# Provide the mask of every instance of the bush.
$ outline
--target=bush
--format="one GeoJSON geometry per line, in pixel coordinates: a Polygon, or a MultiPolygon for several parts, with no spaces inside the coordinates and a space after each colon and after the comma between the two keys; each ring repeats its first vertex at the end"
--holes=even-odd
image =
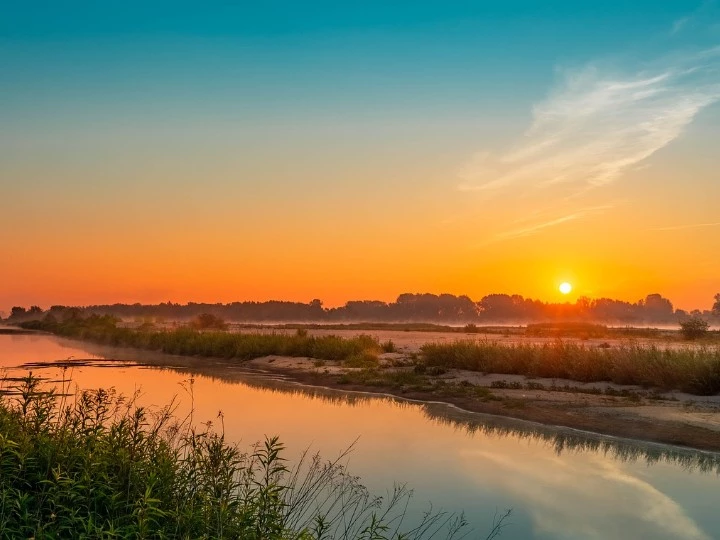
{"type": "Polygon", "coordinates": [[[209,313],[205,313],[199,315],[191,321],[190,326],[198,330],[209,329],[223,330],[227,329],[227,323],[221,318],[209,313]]]}
{"type": "Polygon", "coordinates": [[[104,390],[79,392],[71,405],[53,391],[42,390],[38,379],[28,376],[10,387],[13,398],[0,397],[0,529],[6,538],[241,538],[247,540],[383,539],[436,537],[438,532],[452,539],[467,526],[461,515],[427,512],[419,525],[400,535],[410,491],[400,485],[388,494],[387,500],[372,496],[342,464],[348,452],[329,462],[306,453],[292,469],[282,456],[284,448],[277,438],[269,438],[246,454],[226,442],[224,434],[176,422],[169,407],[152,413],[104,390]]]}
{"type": "Polygon", "coordinates": [[[699,317],[692,317],[680,323],[682,336],[687,340],[694,340],[703,337],[708,334],[709,327],[709,323],[699,317]]]}
{"type": "Polygon", "coordinates": [[[367,351],[362,351],[364,352],[357,353],[351,356],[344,361],[343,366],[351,368],[370,368],[378,366],[378,357],[374,354],[367,351]]]}

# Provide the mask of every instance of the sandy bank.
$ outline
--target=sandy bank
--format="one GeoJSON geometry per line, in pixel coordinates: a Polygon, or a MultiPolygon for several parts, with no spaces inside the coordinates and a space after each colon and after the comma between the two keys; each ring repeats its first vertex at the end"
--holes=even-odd
{"type": "MultiPolygon", "coordinates": [[[[308,358],[270,356],[249,361],[246,366],[270,373],[279,373],[297,382],[340,389],[384,393],[412,399],[450,403],[468,411],[492,414],[634,439],[685,446],[705,450],[720,451],[720,396],[695,396],[679,393],[654,393],[636,386],[625,386],[602,382],[584,384],[569,380],[532,378],[514,375],[485,374],[455,369],[438,376],[426,376],[430,383],[424,389],[411,385],[383,384],[377,381],[369,385],[345,381],[343,376],[360,369],[343,367],[339,362],[321,362],[308,358]]],[[[379,371],[394,372],[411,369],[402,366],[404,354],[382,354],[379,371]]]]}

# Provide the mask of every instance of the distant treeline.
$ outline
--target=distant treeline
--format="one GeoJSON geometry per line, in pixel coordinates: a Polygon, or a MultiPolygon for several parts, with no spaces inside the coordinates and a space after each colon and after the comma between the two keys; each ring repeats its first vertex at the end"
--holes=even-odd
{"type": "Polygon", "coordinates": [[[715,302],[712,310],[688,312],[674,308],[672,302],[658,294],[651,294],[634,303],[606,298],[594,299],[580,298],[574,303],[548,303],[523,297],[519,295],[490,294],[475,302],[466,295],[400,294],[395,302],[364,300],[347,302],[343,307],[325,308],[321,300],[315,299],[308,303],[282,301],[215,303],[193,303],[181,304],[169,302],[152,305],[136,304],[93,305],[80,308],[53,306],[46,311],[35,305],[27,309],[19,306],[13,307],[9,318],[10,322],[37,319],[49,313],[60,317],[70,309],[80,309],[84,314],[112,315],[125,319],[142,319],[191,320],[202,314],[211,314],[227,321],[244,322],[322,322],[328,323],[369,321],[386,322],[416,322],[452,324],[491,323],[517,324],[546,321],[588,321],[627,325],[636,324],[674,324],[692,316],[720,322],[720,294],[715,295],[715,302]]]}

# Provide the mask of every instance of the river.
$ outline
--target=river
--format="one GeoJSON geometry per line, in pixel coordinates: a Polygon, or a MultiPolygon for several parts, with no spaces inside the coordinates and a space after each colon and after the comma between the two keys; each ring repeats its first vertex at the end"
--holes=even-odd
{"type": "Polygon", "coordinates": [[[279,435],[292,461],[307,447],[331,459],[354,443],[348,462],[351,472],[360,476],[373,493],[383,494],[396,482],[407,483],[414,491],[410,520],[429,506],[464,512],[480,538],[489,530],[495,513],[511,507],[513,511],[501,539],[707,539],[720,538],[720,455],[606,437],[465,412],[446,405],[413,403],[393,398],[304,387],[273,377],[202,359],[189,359],[126,349],[115,349],[43,335],[0,335],[0,367],[7,376],[33,372],[53,380],[70,379],[72,388],[112,388],[125,395],[139,394],[140,404],[163,406],[176,398],[180,415],[192,409],[194,422],[212,421],[220,425],[219,411],[227,438],[247,447],[267,435],[279,435]],[[70,359],[74,366],[64,370],[51,362],[70,359]]]}

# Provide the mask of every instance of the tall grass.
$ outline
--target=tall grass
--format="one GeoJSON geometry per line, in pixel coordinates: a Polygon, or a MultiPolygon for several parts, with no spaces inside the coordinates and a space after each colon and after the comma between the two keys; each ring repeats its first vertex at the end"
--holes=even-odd
{"type": "Polygon", "coordinates": [[[360,355],[377,354],[381,349],[377,339],[367,335],[361,335],[351,338],[344,338],[336,336],[312,336],[303,331],[293,335],[280,333],[231,333],[219,331],[200,331],[190,328],[184,328],[168,331],[160,331],[152,329],[133,329],[118,327],[114,318],[106,316],[91,316],[59,322],[48,320],[23,323],[24,328],[48,331],[62,336],[92,341],[115,346],[126,346],[160,351],[171,354],[192,355],[245,360],[271,355],[299,357],[308,357],[325,360],[346,360],[360,355]]]}
{"type": "Polygon", "coordinates": [[[67,401],[63,394],[42,389],[38,379],[31,376],[15,381],[0,400],[0,533],[3,538],[240,538],[250,540],[366,539],[370,540],[441,537],[457,538],[467,529],[463,516],[428,512],[416,525],[405,528],[405,512],[410,492],[400,485],[383,498],[374,497],[341,465],[344,455],[329,463],[305,453],[297,466],[291,468],[282,456],[284,448],[277,438],[269,438],[246,453],[227,443],[222,431],[213,431],[208,425],[198,430],[187,422],[174,419],[172,405],[153,413],[105,390],[84,391],[67,401]]]}
{"type": "Polygon", "coordinates": [[[429,366],[464,369],[489,373],[512,374],[538,377],[561,378],[584,382],[596,382],[605,381],[620,384],[637,385],[665,390],[677,390],[700,395],[712,395],[720,392],[720,347],[710,347],[674,349],[628,344],[612,348],[597,348],[558,340],[552,343],[540,345],[530,344],[501,345],[488,342],[465,341],[426,344],[421,349],[425,363],[429,366]]]}

